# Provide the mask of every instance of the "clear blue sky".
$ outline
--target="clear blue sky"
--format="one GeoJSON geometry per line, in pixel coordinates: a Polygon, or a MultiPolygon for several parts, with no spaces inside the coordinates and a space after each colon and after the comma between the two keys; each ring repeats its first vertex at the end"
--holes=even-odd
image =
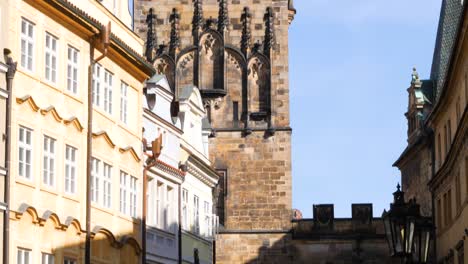
{"type": "Polygon", "coordinates": [[[351,217],[351,203],[374,203],[374,216],[380,216],[384,208],[388,208],[396,185],[400,180],[400,171],[391,166],[406,146],[406,120],[404,116],[408,101],[407,89],[410,83],[412,67],[416,66],[421,78],[429,78],[441,0],[294,0],[298,12],[290,29],[290,85],[291,115],[293,131],[292,143],[293,187],[293,207],[302,211],[304,217],[312,217],[312,204],[335,203],[335,217],[351,217]]]}

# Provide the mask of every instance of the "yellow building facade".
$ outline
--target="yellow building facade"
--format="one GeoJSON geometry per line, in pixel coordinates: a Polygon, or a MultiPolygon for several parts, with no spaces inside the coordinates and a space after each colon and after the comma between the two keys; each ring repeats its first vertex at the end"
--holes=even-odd
{"type": "Polygon", "coordinates": [[[440,61],[440,75],[436,92],[437,99],[427,122],[434,134],[434,174],[429,184],[432,193],[434,206],[434,215],[436,230],[436,253],[438,262],[459,264],[468,263],[468,243],[465,239],[468,235],[468,115],[468,36],[467,32],[468,20],[466,16],[467,10],[467,4],[461,4],[449,1],[445,9],[445,16],[441,16],[442,21],[439,27],[439,39],[445,39],[445,46],[451,45],[451,56],[445,61],[442,55],[440,61]],[[444,63],[446,68],[445,76],[443,75],[444,63]],[[452,15],[448,14],[451,10],[452,15]]]}
{"type": "Polygon", "coordinates": [[[141,237],[140,226],[141,198],[138,194],[142,184],[141,136],[142,122],[141,95],[145,80],[153,74],[153,68],[141,57],[144,42],[130,29],[132,23],[127,1],[114,1],[117,5],[110,7],[111,3],[88,0],[49,0],[45,1],[29,0],[13,0],[8,3],[8,47],[19,64],[12,89],[10,201],[10,224],[9,263],[84,263],[86,232],[87,185],[89,187],[91,201],[90,218],[91,252],[92,263],[138,263],[141,255],[141,237]],[[88,67],[94,50],[94,58],[105,55],[95,66],[92,72],[91,85],[93,106],[91,176],[87,182],[88,67]],[[101,36],[109,22],[111,26],[110,42],[105,53],[101,36]]]}

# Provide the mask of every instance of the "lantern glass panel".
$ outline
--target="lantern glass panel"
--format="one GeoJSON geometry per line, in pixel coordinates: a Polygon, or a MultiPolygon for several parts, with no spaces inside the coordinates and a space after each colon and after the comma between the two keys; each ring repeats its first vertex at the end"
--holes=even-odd
{"type": "Polygon", "coordinates": [[[426,263],[428,259],[430,243],[430,230],[424,230],[422,233],[422,246],[423,244],[422,251],[422,263],[426,263]]]}
{"type": "Polygon", "coordinates": [[[411,254],[413,245],[413,239],[414,235],[415,223],[414,218],[410,217],[409,219],[408,217],[406,231],[407,231],[404,237],[405,241],[405,253],[410,254],[411,254]]]}

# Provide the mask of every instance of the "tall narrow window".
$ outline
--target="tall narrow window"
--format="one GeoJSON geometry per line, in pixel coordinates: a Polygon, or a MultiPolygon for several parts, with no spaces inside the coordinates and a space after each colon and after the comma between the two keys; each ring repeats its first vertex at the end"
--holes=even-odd
{"type": "Polygon", "coordinates": [[[227,170],[217,170],[219,177],[219,179],[217,189],[218,195],[216,206],[217,214],[219,218],[219,223],[222,225],[226,224],[225,223],[225,201],[228,194],[228,177],[227,170]]]}
{"type": "Polygon", "coordinates": [[[135,217],[137,217],[137,178],[132,176],[129,177],[130,181],[129,196],[130,214],[130,216],[135,217]]]}
{"type": "Polygon", "coordinates": [[[30,180],[32,179],[32,130],[24,127],[20,127],[19,130],[18,154],[19,155],[18,160],[19,161],[18,166],[18,175],[27,179],[30,180]]]}
{"type": "Polygon", "coordinates": [[[55,146],[56,140],[50,137],[46,136],[44,136],[43,145],[43,183],[48,186],[54,186],[55,162],[55,146]]]}
{"type": "Polygon", "coordinates": [[[57,77],[57,42],[58,42],[57,38],[48,33],[46,33],[45,46],[45,79],[49,81],[49,82],[56,83],[57,77]]]}
{"type": "Polygon", "coordinates": [[[447,150],[449,150],[451,145],[452,139],[451,122],[450,118],[447,122],[447,142],[448,140],[447,145],[447,150]]]}
{"type": "Polygon", "coordinates": [[[465,200],[467,200],[468,198],[468,154],[465,158],[465,190],[466,188],[465,200]]]}
{"type": "Polygon", "coordinates": [[[66,145],[65,156],[65,192],[71,194],[75,194],[76,192],[76,182],[77,160],[77,149],[68,145],[66,145]]]}
{"type": "Polygon", "coordinates": [[[441,201],[439,198],[437,201],[436,215],[437,227],[439,230],[443,227],[442,220],[442,208],[441,201]]]}
{"type": "Polygon", "coordinates": [[[21,22],[21,66],[27,70],[32,71],[33,71],[34,59],[34,25],[29,21],[23,18],[21,22]]]}
{"type": "Polygon", "coordinates": [[[162,228],[163,220],[162,221],[163,211],[163,201],[164,187],[163,183],[159,182],[157,182],[157,189],[156,208],[156,225],[160,228],[162,228]]]}
{"type": "Polygon", "coordinates": [[[102,182],[103,186],[103,206],[108,208],[112,207],[111,206],[112,195],[111,197],[112,190],[112,176],[111,178],[112,172],[112,167],[108,164],[104,163],[103,168],[102,182]]]}
{"type": "Polygon", "coordinates": [[[194,196],[193,213],[194,224],[193,222],[194,229],[194,232],[197,234],[201,233],[200,232],[199,215],[199,197],[195,195],[194,196]]]}
{"type": "Polygon", "coordinates": [[[171,209],[172,211],[171,205],[173,201],[172,202],[172,198],[173,192],[172,194],[173,188],[169,186],[168,185],[166,190],[165,209],[164,211],[165,215],[165,229],[169,231],[172,219],[172,214],[171,209]]]}
{"type": "Polygon", "coordinates": [[[54,264],[54,255],[46,253],[42,253],[42,264],[54,264]]]}
{"type": "Polygon", "coordinates": [[[447,209],[448,213],[448,222],[447,222],[448,224],[452,222],[453,217],[452,210],[452,192],[450,188],[448,191],[448,211],[447,209]]]}
{"type": "Polygon", "coordinates": [[[120,119],[123,123],[127,124],[127,102],[128,102],[127,98],[128,86],[126,83],[122,82],[121,83],[121,88],[120,108],[120,119]]]}
{"type": "Polygon", "coordinates": [[[437,153],[438,165],[439,169],[442,164],[442,150],[441,141],[441,137],[440,132],[437,136],[437,153]]]}
{"type": "Polygon", "coordinates": [[[455,179],[455,186],[456,204],[456,211],[457,215],[460,211],[461,207],[461,185],[460,176],[460,172],[457,172],[455,179]]]}
{"type": "Polygon", "coordinates": [[[100,161],[94,158],[93,157],[92,164],[92,170],[91,181],[91,185],[92,201],[98,203],[99,201],[99,190],[100,184],[99,180],[100,168],[100,161]]]}
{"type": "Polygon", "coordinates": [[[30,249],[18,248],[17,251],[17,264],[30,264],[31,262],[31,251],[30,249]]]}
{"type": "Polygon", "coordinates": [[[188,204],[188,190],[186,189],[182,189],[182,226],[186,229],[190,228],[189,227],[189,223],[188,204]]]}
{"type": "Polygon", "coordinates": [[[98,64],[95,64],[93,68],[92,88],[92,101],[94,105],[99,106],[100,106],[100,101],[101,81],[101,74],[102,66],[98,64]]]}
{"type": "Polygon", "coordinates": [[[127,214],[127,182],[128,174],[122,171],[120,173],[120,198],[119,209],[121,213],[126,214],[127,214]]]}
{"type": "Polygon", "coordinates": [[[121,212],[130,216],[135,217],[137,216],[136,212],[137,206],[137,200],[136,196],[137,192],[137,179],[134,177],[129,175],[121,170],[120,177],[120,212],[121,212]]]}
{"type": "Polygon", "coordinates": [[[444,209],[443,213],[444,219],[443,223],[444,222],[442,226],[444,227],[448,225],[448,206],[447,193],[444,193],[443,198],[443,205],[444,209]]]}
{"type": "Polygon", "coordinates": [[[79,51],[76,49],[70,46],[68,46],[67,55],[67,90],[72,93],[77,94],[78,90],[78,77],[79,61],[78,63],[79,55],[79,51]]]}
{"type": "Polygon", "coordinates": [[[210,225],[211,213],[210,206],[209,202],[205,201],[204,202],[204,220],[205,236],[210,237],[211,235],[211,223],[210,225]]]}
{"type": "Polygon", "coordinates": [[[444,154],[444,156],[445,158],[448,152],[449,147],[448,138],[447,125],[444,125],[444,151],[445,149],[444,154]]]}
{"type": "Polygon", "coordinates": [[[235,126],[239,125],[238,124],[239,118],[239,106],[237,101],[234,101],[233,104],[233,121],[235,126]]]}
{"type": "Polygon", "coordinates": [[[110,72],[106,70],[104,74],[104,109],[107,113],[112,114],[112,90],[113,80],[113,76],[110,72]]]}

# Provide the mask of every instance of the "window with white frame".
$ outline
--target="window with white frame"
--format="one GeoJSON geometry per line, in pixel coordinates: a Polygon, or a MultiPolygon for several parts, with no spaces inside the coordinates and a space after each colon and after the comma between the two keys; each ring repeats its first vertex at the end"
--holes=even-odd
{"type": "Polygon", "coordinates": [[[112,97],[113,75],[109,71],[105,70],[104,77],[104,109],[107,113],[112,114],[112,97]]]}
{"type": "Polygon", "coordinates": [[[32,179],[32,130],[28,128],[20,126],[19,128],[18,157],[18,175],[27,179],[30,180],[32,179]]]}
{"type": "Polygon", "coordinates": [[[100,101],[101,81],[101,74],[102,66],[98,64],[94,64],[93,70],[92,87],[92,101],[94,105],[99,106],[100,106],[100,101]]]}
{"type": "Polygon", "coordinates": [[[54,83],[56,83],[57,79],[57,49],[58,49],[57,45],[58,39],[52,35],[48,33],[46,33],[45,44],[45,77],[47,81],[54,83]]]}
{"type": "Polygon", "coordinates": [[[111,207],[112,195],[112,176],[111,178],[112,172],[112,168],[109,164],[103,163],[103,173],[102,177],[103,193],[103,201],[102,205],[105,207],[109,208],[111,207]]]}
{"type": "Polygon", "coordinates": [[[130,176],[130,186],[129,195],[130,199],[129,203],[130,207],[130,214],[132,217],[136,217],[137,215],[137,178],[132,176],[130,176]]]}
{"type": "Polygon", "coordinates": [[[66,193],[75,194],[76,192],[76,184],[77,162],[77,149],[68,145],[66,145],[65,156],[65,191],[66,193]]]}
{"type": "Polygon", "coordinates": [[[197,234],[201,233],[200,232],[199,215],[199,197],[195,195],[194,194],[194,198],[193,203],[194,201],[193,208],[193,226],[194,230],[193,231],[197,234]]]}
{"type": "Polygon", "coordinates": [[[122,171],[120,173],[120,212],[136,218],[137,202],[137,180],[135,177],[128,175],[126,172],[122,171]]]}
{"type": "Polygon", "coordinates": [[[46,253],[42,253],[42,264],[54,264],[54,255],[46,253]]]}
{"type": "Polygon", "coordinates": [[[55,181],[54,177],[55,173],[55,160],[56,160],[55,156],[56,150],[55,151],[56,140],[50,137],[46,136],[44,136],[43,143],[43,183],[46,185],[51,187],[54,186],[55,181]]]}
{"type": "Polygon", "coordinates": [[[127,214],[127,182],[128,174],[122,171],[120,173],[120,190],[119,211],[124,214],[127,214]]]}
{"type": "Polygon", "coordinates": [[[75,259],[69,258],[64,258],[64,264],[77,264],[77,261],[75,259]]]}
{"type": "Polygon", "coordinates": [[[165,207],[164,212],[164,228],[167,230],[169,230],[171,226],[172,218],[172,211],[171,204],[173,203],[172,199],[173,193],[173,188],[169,186],[167,186],[166,191],[165,207]]]}
{"type": "Polygon", "coordinates": [[[204,215],[205,219],[204,220],[205,236],[211,236],[211,223],[210,225],[211,219],[211,213],[210,206],[209,202],[205,201],[204,202],[204,215]]]}
{"type": "Polygon", "coordinates": [[[97,159],[93,158],[92,166],[91,185],[92,201],[97,203],[106,208],[110,208],[112,204],[111,202],[112,198],[112,166],[97,159]]]}
{"type": "Polygon", "coordinates": [[[76,49],[70,46],[68,46],[67,53],[67,90],[72,93],[77,94],[78,90],[78,79],[79,51],[76,49]]]}
{"type": "Polygon", "coordinates": [[[21,24],[21,66],[25,69],[31,71],[33,71],[34,59],[34,24],[27,20],[23,18],[22,17],[21,24]]]}
{"type": "Polygon", "coordinates": [[[17,251],[17,259],[16,263],[19,264],[30,264],[31,262],[31,250],[29,249],[22,248],[18,248],[17,251]]]}
{"type": "Polygon", "coordinates": [[[97,159],[93,158],[92,162],[92,166],[91,185],[92,201],[98,203],[99,201],[99,191],[100,169],[100,165],[101,161],[97,159]]]}
{"type": "Polygon", "coordinates": [[[162,228],[162,216],[163,204],[164,184],[161,182],[157,182],[157,190],[156,209],[156,226],[162,228]]]}
{"type": "Polygon", "coordinates": [[[189,225],[189,216],[188,209],[189,211],[188,204],[189,204],[188,197],[188,190],[186,189],[182,189],[182,226],[186,229],[188,229],[189,225]]]}
{"type": "Polygon", "coordinates": [[[121,81],[120,102],[120,119],[123,123],[127,124],[127,104],[128,100],[127,98],[128,86],[126,83],[122,82],[121,81]]]}

